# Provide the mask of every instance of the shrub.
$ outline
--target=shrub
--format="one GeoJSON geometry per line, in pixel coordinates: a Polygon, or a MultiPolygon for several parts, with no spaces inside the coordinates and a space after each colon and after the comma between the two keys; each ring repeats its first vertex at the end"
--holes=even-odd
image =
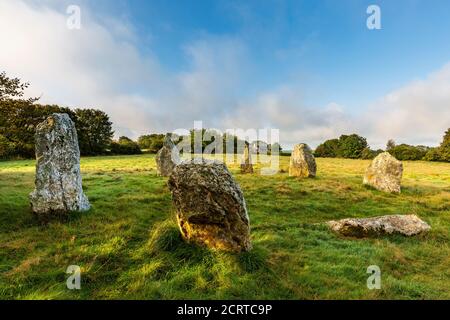
{"type": "Polygon", "coordinates": [[[332,140],[328,140],[321,144],[316,148],[314,152],[314,156],[319,157],[337,157],[337,156],[339,149],[339,140],[337,139],[330,139],[332,140]]]}
{"type": "Polygon", "coordinates": [[[428,151],[428,147],[418,146],[413,146],[405,144],[400,144],[388,150],[389,153],[397,159],[400,160],[421,160],[424,158],[428,151]]]}
{"type": "Polygon", "coordinates": [[[141,149],[146,149],[148,152],[153,153],[157,153],[163,146],[165,135],[163,134],[150,134],[148,135],[144,135],[139,137],[138,140],[138,144],[141,149]]]}
{"type": "Polygon", "coordinates": [[[7,159],[13,156],[15,151],[15,144],[11,142],[5,137],[2,135],[0,135],[0,159],[7,159]]]}
{"type": "Polygon", "coordinates": [[[364,159],[369,160],[373,159],[379,154],[383,152],[384,151],[380,149],[376,150],[373,150],[367,147],[367,148],[364,149],[361,154],[361,159],[364,159]]]}
{"type": "Polygon", "coordinates": [[[440,149],[438,148],[431,148],[426,154],[423,159],[427,161],[441,161],[441,156],[440,149]]]}
{"type": "Polygon", "coordinates": [[[339,139],[339,143],[338,156],[345,158],[349,158],[354,159],[361,158],[361,155],[364,149],[368,147],[367,140],[363,137],[356,134],[350,135],[342,135],[339,139]]]}
{"type": "Polygon", "coordinates": [[[113,141],[110,145],[110,152],[113,154],[124,155],[141,154],[142,152],[138,144],[127,137],[123,136],[121,137],[120,137],[118,141],[113,141]]]}

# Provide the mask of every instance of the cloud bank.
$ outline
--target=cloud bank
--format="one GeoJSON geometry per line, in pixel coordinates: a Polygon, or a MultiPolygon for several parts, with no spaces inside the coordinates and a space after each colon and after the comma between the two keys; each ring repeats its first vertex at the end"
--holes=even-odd
{"type": "Polygon", "coordinates": [[[67,14],[54,6],[54,1],[42,2],[13,0],[0,2],[0,38],[2,42],[0,53],[0,65],[10,76],[18,76],[32,84],[29,95],[42,96],[41,102],[78,107],[95,107],[106,111],[115,125],[116,135],[127,135],[133,138],[148,132],[165,132],[180,128],[192,128],[194,120],[202,120],[205,126],[221,129],[234,128],[279,128],[282,145],[289,147],[298,142],[306,142],[314,146],[326,139],[353,132],[366,136],[373,147],[382,147],[389,138],[408,143],[434,145],[438,144],[444,132],[450,125],[450,64],[421,80],[414,81],[378,99],[354,116],[341,103],[332,101],[324,106],[307,106],[300,93],[306,89],[303,84],[283,83],[272,89],[248,93],[244,90],[252,81],[252,59],[245,42],[237,36],[217,36],[205,34],[195,41],[180,47],[189,66],[175,72],[165,67],[151,51],[144,54],[139,51],[136,34],[128,23],[110,19],[99,21],[91,15],[87,5],[82,6],[82,29],[70,31],[66,26],[67,14]]]}

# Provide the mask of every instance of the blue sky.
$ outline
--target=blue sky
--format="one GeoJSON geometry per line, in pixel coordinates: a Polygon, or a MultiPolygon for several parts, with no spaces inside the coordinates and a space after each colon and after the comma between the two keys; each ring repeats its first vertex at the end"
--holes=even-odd
{"type": "Polygon", "coordinates": [[[408,0],[386,1],[334,0],[324,1],[274,0],[252,1],[219,1],[204,0],[182,1],[160,1],[150,0],[111,1],[107,0],[97,4],[100,15],[106,11],[131,23],[139,36],[139,47],[142,52],[153,51],[168,69],[177,70],[189,69],[189,63],[183,55],[183,46],[200,38],[215,37],[231,37],[241,39],[247,47],[252,64],[252,81],[245,90],[255,91],[270,88],[291,79],[301,78],[311,86],[312,93],[309,98],[312,104],[323,104],[332,99],[355,109],[415,78],[420,78],[441,67],[450,60],[450,1],[441,0],[426,1],[408,0]],[[379,5],[382,11],[382,30],[367,30],[366,25],[366,8],[373,3],[379,5]]]}
{"type": "MultiPolygon", "coordinates": [[[[448,64],[450,60],[450,2],[445,0],[424,1],[420,0],[373,1],[357,0],[276,0],[244,1],[207,0],[177,1],[136,0],[62,1],[7,0],[2,11],[13,10],[17,17],[32,17],[29,29],[22,23],[12,30],[10,56],[22,49],[13,38],[15,31],[48,38],[47,47],[62,56],[52,59],[61,63],[59,70],[84,70],[64,74],[65,80],[53,81],[32,68],[22,67],[30,64],[29,58],[2,61],[9,71],[30,80],[44,95],[44,101],[71,105],[88,104],[97,106],[111,113],[117,132],[134,136],[150,131],[167,131],[192,125],[194,120],[203,120],[206,126],[227,127],[269,126],[280,129],[282,142],[288,147],[297,142],[307,142],[313,145],[342,133],[356,132],[366,136],[373,147],[381,147],[389,137],[411,144],[438,144],[449,123],[450,90],[448,64]],[[81,7],[83,27],[79,33],[69,32],[62,37],[58,32],[68,4],[77,4],[81,7]],[[381,9],[382,30],[370,30],[366,27],[367,7],[376,3],[381,9]],[[80,86],[76,95],[71,93],[74,86],[80,86]]],[[[39,65],[52,69],[51,58],[38,55],[34,58],[39,65]]],[[[28,49],[39,52],[40,43],[32,43],[28,49]]]]}

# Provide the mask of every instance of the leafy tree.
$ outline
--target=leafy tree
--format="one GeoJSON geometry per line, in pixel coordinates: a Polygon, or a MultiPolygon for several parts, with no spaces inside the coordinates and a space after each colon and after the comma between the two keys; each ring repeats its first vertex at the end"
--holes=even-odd
{"type": "Polygon", "coordinates": [[[361,159],[373,159],[378,155],[384,151],[380,149],[376,150],[373,150],[368,147],[364,149],[361,154],[361,159]]]}
{"type": "Polygon", "coordinates": [[[368,147],[367,140],[363,137],[356,134],[350,135],[342,135],[339,139],[339,143],[338,156],[345,158],[349,158],[354,159],[361,158],[362,151],[368,147]]]}
{"type": "Polygon", "coordinates": [[[392,155],[399,160],[420,160],[424,158],[428,151],[428,148],[423,146],[413,146],[405,144],[400,144],[390,149],[388,152],[392,155]]]}
{"type": "Polygon", "coordinates": [[[51,114],[55,112],[63,112],[68,113],[71,118],[75,118],[74,114],[70,109],[52,105],[42,105],[29,103],[28,101],[22,100],[5,100],[0,102],[0,134],[4,136],[9,142],[15,145],[15,149],[14,156],[26,158],[31,158],[35,156],[34,143],[34,136],[37,125],[44,120],[51,114]]]}
{"type": "Polygon", "coordinates": [[[426,154],[423,159],[423,160],[430,161],[441,161],[441,155],[440,148],[430,148],[430,149],[426,154]]]}
{"type": "Polygon", "coordinates": [[[145,149],[150,153],[157,153],[163,146],[165,135],[163,134],[151,134],[147,135],[143,135],[138,138],[138,142],[139,146],[141,149],[145,149]]]}
{"type": "Polygon", "coordinates": [[[104,111],[93,109],[76,109],[74,120],[77,130],[81,155],[94,155],[105,154],[111,142],[114,133],[112,129],[112,123],[109,119],[109,117],[104,111]]]}
{"type": "MultiPolygon", "coordinates": [[[[11,78],[7,77],[5,72],[0,72],[0,101],[2,101],[22,98],[24,94],[24,90],[29,87],[29,83],[22,83],[19,78],[11,78]]],[[[29,99],[30,102],[36,99],[29,99]]]]}
{"type": "Polygon", "coordinates": [[[393,139],[389,139],[386,146],[386,151],[388,151],[394,148],[396,145],[395,141],[393,139]]]}
{"type": "Polygon", "coordinates": [[[14,155],[15,151],[15,144],[11,142],[5,137],[2,135],[0,135],[0,159],[7,159],[14,155]]]}
{"type": "Polygon", "coordinates": [[[319,145],[315,150],[314,155],[317,157],[337,157],[339,150],[339,140],[337,139],[330,139],[319,145]]]}
{"type": "Polygon", "coordinates": [[[128,155],[137,154],[141,154],[142,152],[138,144],[129,138],[124,136],[122,136],[116,141],[111,142],[110,147],[110,152],[113,154],[128,155]]]}
{"type": "Polygon", "coordinates": [[[440,146],[436,148],[434,148],[428,151],[424,158],[425,160],[434,161],[441,161],[450,162],[450,127],[445,133],[443,140],[440,146]]]}
{"type": "Polygon", "coordinates": [[[441,160],[443,161],[450,162],[450,127],[446,132],[444,136],[443,141],[439,147],[441,155],[441,160]]]}

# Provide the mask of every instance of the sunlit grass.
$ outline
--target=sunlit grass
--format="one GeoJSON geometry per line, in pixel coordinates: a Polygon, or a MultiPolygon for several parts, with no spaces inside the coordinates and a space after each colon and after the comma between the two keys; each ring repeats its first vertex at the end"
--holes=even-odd
{"type": "Polygon", "coordinates": [[[237,163],[228,166],[243,190],[251,219],[253,251],[238,255],[216,252],[188,245],[179,237],[166,179],[156,175],[154,155],[83,158],[81,162],[85,191],[93,207],[90,212],[73,216],[68,222],[54,222],[42,226],[31,215],[27,196],[34,187],[34,161],[0,162],[0,298],[9,299],[227,299],[355,299],[362,298],[397,299],[450,298],[450,163],[405,162],[402,195],[385,194],[362,186],[362,176],[370,161],[337,159],[317,159],[318,175],[316,179],[298,180],[287,176],[289,157],[281,157],[281,173],[271,176],[241,175],[237,163]],[[376,239],[343,239],[330,232],[322,223],[328,220],[349,217],[365,217],[386,214],[417,214],[432,226],[431,233],[413,238],[387,237],[376,239]],[[66,267],[78,264],[82,270],[82,289],[76,292],[66,289],[66,267]],[[370,264],[380,266],[382,273],[382,290],[371,290],[366,288],[367,268],[370,264]]]}

